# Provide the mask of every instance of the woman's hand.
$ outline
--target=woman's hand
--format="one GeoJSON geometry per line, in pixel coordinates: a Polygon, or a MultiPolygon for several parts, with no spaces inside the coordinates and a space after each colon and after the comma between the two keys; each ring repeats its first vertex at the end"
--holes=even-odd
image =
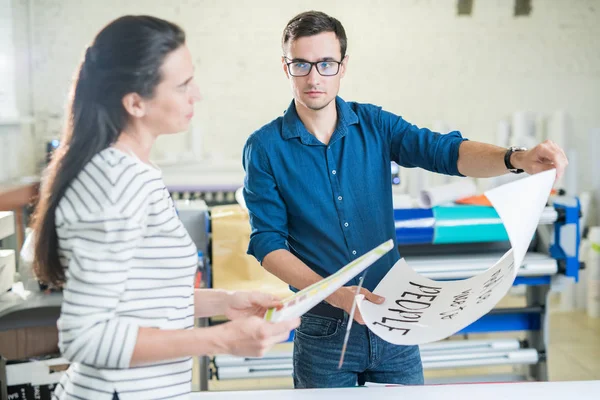
{"type": "Polygon", "coordinates": [[[300,323],[300,318],[295,318],[291,320],[273,323],[256,316],[241,318],[216,326],[220,331],[218,335],[218,341],[221,345],[220,353],[248,357],[262,357],[274,345],[278,343],[283,342],[289,337],[290,331],[296,328],[300,323]]]}
{"type": "Polygon", "coordinates": [[[253,291],[246,292],[242,291],[231,293],[226,302],[224,314],[229,320],[234,320],[247,317],[254,316],[262,318],[269,308],[278,308],[282,307],[281,301],[278,297],[265,293],[253,291]]]}

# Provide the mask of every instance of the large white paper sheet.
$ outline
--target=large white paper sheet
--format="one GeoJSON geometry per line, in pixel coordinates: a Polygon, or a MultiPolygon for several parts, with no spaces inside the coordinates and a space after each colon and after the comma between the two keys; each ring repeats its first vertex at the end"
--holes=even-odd
{"type": "Polygon", "coordinates": [[[283,302],[283,306],[280,310],[274,309],[268,309],[265,315],[265,319],[269,321],[276,322],[290,319],[301,316],[316,305],[324,300],[350,280],[359,274],[384,255],[389,251],[394,248],[394,240],[388,240],[362,256],[345,266],[337,272],[325,278],[287,298],[283,302]]]}
{"type": "Polygon", "coordinates": [[[363,296],[357,296],[358,306],[368,328],[384,340],[398,345],[417,345],[441,340],[456,333],[489,312],[506,294],[512,285],[534,234],[556,177],[556,170],[551,170],[512,182],[491,190],[485,193],[499,215],[506,229],[512,248],[494,265],[484,272],[466,280],[450,281],[435,281],[421,276],[408,266],[404,259],[399,260],[374,290],[375,294],[385,297],[386,301],[380,305],[365,301],[363,296]]]}

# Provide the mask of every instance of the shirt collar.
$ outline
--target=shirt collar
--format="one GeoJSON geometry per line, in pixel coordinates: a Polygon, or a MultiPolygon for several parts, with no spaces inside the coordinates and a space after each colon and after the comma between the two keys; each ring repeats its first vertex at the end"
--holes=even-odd
{"type": "MultiPolygon", "coordinates": [[[[297,113],[294,100],[292,100],[283,117],[282,132],[282,137],[286,140],[293,138],[299,137],[302,143],[308,145],[322,145],[304,126],[297,113]]],[[[338,123],[332,139],[345,136],[348,130],[347,126],[359,123],[358,116],[351,108],[341,97],[337,96],[335,100],[338,114],[338,123]]]]}

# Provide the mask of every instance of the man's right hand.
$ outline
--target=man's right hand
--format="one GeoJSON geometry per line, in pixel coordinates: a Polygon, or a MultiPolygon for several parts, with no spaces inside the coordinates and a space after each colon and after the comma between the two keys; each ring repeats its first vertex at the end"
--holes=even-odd
{"type": "Polygon", "coordinates": [[[255,357],[261,357],[274,345],[288,339],[290,331],[298,327],[301,319],[297,318],[291,320],[273,323],[256,316],[251,316],[246,318],[242,318],[220,325],[221,331],[217,340],[219,341],[222,354],[229,354],[238,356],[255,357]]]}
{"type": "MultiPolygon", "coordinates": [[[[339,289],[326,299],[327,302],[333,306],[340,308],[350,314],[351,310],[357,290],[357,286],[346,286],[339,289]]],[[[376,295],[362,287],[359,294],[364,295],[365,299],[376,304],[381,304],[385,301],[384,297],[376,295]]],[[[365,323],[357,306],[354,312],[354,320],[363,326],[365,323]]]]}

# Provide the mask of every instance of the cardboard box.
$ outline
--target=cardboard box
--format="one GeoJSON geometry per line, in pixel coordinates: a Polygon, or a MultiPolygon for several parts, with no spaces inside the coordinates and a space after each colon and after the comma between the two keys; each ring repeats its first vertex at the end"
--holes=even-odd
{"type": "Polygon", "coordinates": [[[250,238],[250,227],[248,211],[237,205],[215,206],[211,210],[212,242],[212,287],[228,290],[255,290],[269,293],[284,298],[292,294],[287,284],[265,270],[254,258],[246,253],[250,238]]]}

